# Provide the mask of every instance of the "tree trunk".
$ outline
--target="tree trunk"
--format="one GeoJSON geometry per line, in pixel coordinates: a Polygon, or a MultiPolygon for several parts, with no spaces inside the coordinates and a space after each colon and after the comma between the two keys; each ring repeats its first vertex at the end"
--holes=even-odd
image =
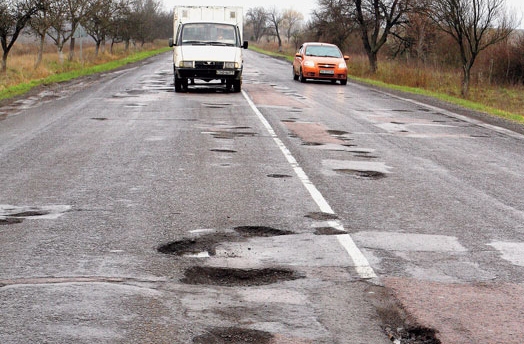
{"type": "Polygon", "coordinates": [[[367,56],[368,54],[368,59],[370,67],[370,71],[372,74],[376,74],[378,69],[378,61],[377,54],[376,52],[368,51],[367,56]]]}
{"type": "Polygon", "coordinates": [[[77,40],[73,37],[71,37],[70,42],[70,46],[69,57],[69,61],[73,61],[74,56],[75,52],[75,40],[77,40]]]}
{"type": "Polygon", "coordinates": [[[43,56],[43,52],[45,44],[45,32],[44,34],[40,36],[39,48],[38,49],[37,60],[36,58],[34,69],[38,68],[42,60],[43,56]]]}
{"type": "Polygon", "coordinates": [[[8,53],[4,52],[2,58],[1,67],[1,71],[3,74],[7,74],[7,61],[8,53]]]}
{"type": "Polygon", "coordinates": [[[462,83],[461,96],[464,98],[468,98],[469,93],[469,89],[471,73],[471,67],[470,67],[466,65],[464,66],[463,67],[463,78],[462,83]]]}

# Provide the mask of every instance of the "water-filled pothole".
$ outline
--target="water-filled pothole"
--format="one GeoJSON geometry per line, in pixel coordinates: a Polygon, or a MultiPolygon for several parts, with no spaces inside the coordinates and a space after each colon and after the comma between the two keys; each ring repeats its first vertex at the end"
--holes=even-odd
{"type": "Polygon", "coordinates": [[[187,284],[198,284],[222,286],[256,286],[267,285],[285,281],[290,281],[298,279],[303,277],[294,271],[289,269],[268,268],[258,269],[240,269],[217,267],[202,267],[196,266],[187,269],[184,274],[184,278],[180,281],[187,284]]]}
{"type": "Polygon", "coordinates": [[[371,179],[373,180],[385,178],[385,173],[377,171],[360,170],[352,169],[335,169],[336,172],[338,172],[351,175],[358,178],[365,179],[371,179]]]}
{"type": "Polygon", "coordinates": [[[276,229],[271,227],[261,226],[241,226],[233,228],[236,232],[245,237],[270,237],[275,236],[288,235],[293,234],[293,232],[285,230],[276,229]]]}
{"type": "Polygon", "coordinates": [[[272,342],[273,336],[271,333],[257,330],[230,327],[228,328],[217,328],[208,330],[206,334],[193,338],[193,344],[242,344],[247,343],[268,344],[272,342]]]}

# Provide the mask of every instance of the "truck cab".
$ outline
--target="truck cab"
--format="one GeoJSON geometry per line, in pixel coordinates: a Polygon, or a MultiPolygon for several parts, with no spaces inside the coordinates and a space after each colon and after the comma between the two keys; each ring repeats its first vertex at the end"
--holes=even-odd
{"type": "Polygon", "coordinates": [[[241,8],[209,7],[198,7],[194,6],[175,9],[174,36],[170,43],[173,50],[174,84],[176,93],[188,89],[190,83],[194,84],[196,79],[208,82],[218,79],[229,90],[236,92],[241,92],[243,64],[242,49],[247,49],[248,41],[242,42],[242,33],[241,26],[237,22],[242,16],[241,8]]]}

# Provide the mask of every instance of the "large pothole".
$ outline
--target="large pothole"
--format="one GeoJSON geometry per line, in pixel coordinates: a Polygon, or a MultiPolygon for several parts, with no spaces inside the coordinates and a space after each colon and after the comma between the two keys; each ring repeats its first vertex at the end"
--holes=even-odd
{"type": "Polygon", "coordinates": [[[375,180],[385,178],[385,173],[377,171],[364,170],[350,169],[335,169],[336,172],[338,172],[351,175],[357,178],[364,179],[368,179],[375,180]]]}
{"type": "Polygon", "coordinates": [[[238,269],[218,267],[204,267],[196,266],[185,270],[184,277],[181,281],[186,284],[203,285],[210,285],[234,287],[241,286],[245,287],[267,285],[285,281],[289,281],[303,278],[293,270],[273,268],[253,269],[238,269]]]}
{"type": "Polygon", "coordinates": [[[262,226],[241,226],[233,228],[236,232],[245,237],[270,237],[274,236],[289,235],[294,233],[286,230],[282,230],[270,227],[262,226]]]}
{"type": "Polygon", "coordinates": [[[257,330],[237,328],[235,327],[229,327],[227,328],[217,328],[209,330],[206,334],[197,337],[193,339],[193,343],[198,344],[227,344],[225,343],[234,344],[252,343],[263,344],[270,344],[273,337],[272,333],[257,330]]]}

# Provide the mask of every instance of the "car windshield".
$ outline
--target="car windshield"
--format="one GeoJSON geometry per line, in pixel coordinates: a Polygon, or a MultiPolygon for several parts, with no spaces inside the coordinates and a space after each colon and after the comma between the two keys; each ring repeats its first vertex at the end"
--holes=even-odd
{"type": "Polygon", "coordinates": [[[235,26],[233,25],[210,23],[190,23],[184,25],[181,34],[181,41],[182,45],[216,45],[233,46],[238,45],[239,40],[237,40],[235,26]]]}
{"type": "Polygon", "coordinates": [[[336,57],[337,58],[342,57],[340,50],[336,47],[332,46],[318,45],[310,45],[312,46],[307,46],[306,51],[306,56],[332,57],[336,57]]]}

